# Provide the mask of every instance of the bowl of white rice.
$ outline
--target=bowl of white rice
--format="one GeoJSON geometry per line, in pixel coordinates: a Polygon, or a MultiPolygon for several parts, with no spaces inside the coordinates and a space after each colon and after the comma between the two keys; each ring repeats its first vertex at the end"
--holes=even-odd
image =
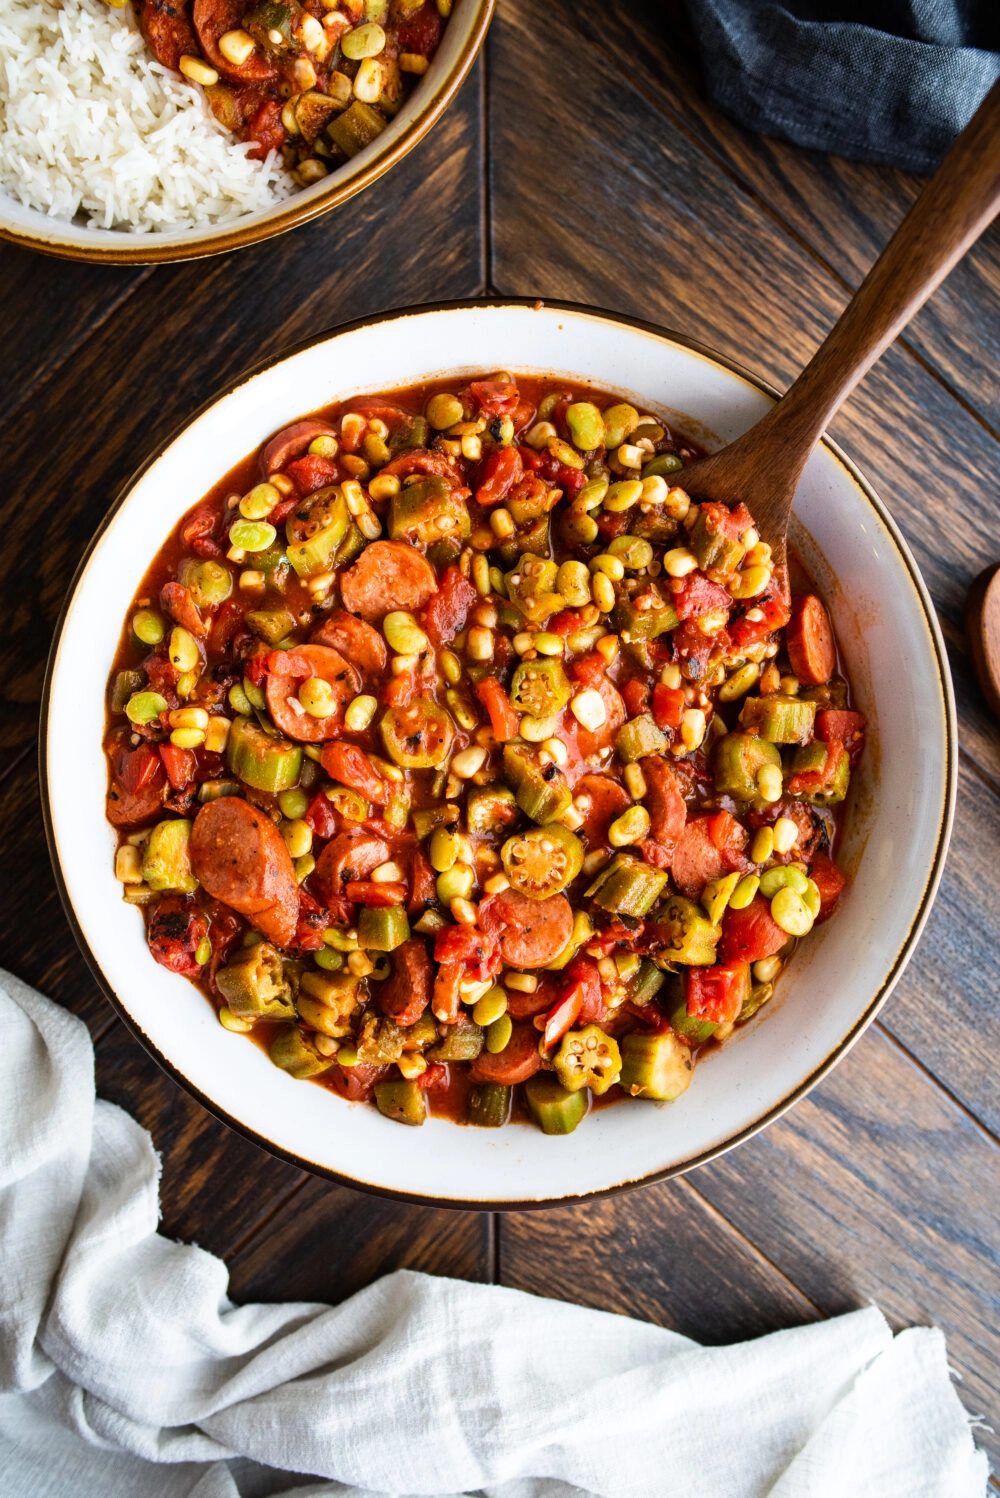
{"type": "Polygon", "coordinates": [[[215,254],[260,241],[320,215],[359,192],[383,174],[427,133],[458,91],[479,51],[495,0],[457,0],[426,75],[382,133],[354,157],[310,186],[300,188],[275,151],[261,162],[214,117],[200,88],[156,61],[145,44],[130,5],[115,9],[102,0],[0,0],[0,238],[65,258],[108,263],[153,263],[215,254]]]}

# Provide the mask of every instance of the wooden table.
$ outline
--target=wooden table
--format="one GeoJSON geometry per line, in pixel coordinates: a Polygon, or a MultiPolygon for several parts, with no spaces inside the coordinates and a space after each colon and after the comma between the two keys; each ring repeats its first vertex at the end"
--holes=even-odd
{"type": "MultiPolygon", "coordinates": [[[[399,1265],[512,1286],[650,1319],[711,1343],[750,1337],[876,1301],[896,1324],[941,1324],[967,1407],[1000,1429],[998,980],[1000,807],[1000,736],[973,683],[960,627],[964,593],[974,574],[1000,554],[1000,232],[986,236],[876,368],[834,424],[833,434],[869,476],[906,534],[934,596],[951,654],[961,725],[959,813],[944,882],[920,948],[883,1015],[830,1077],[766,1133],[687,1178],[576,1207],[503,1216],[415,1208],[337,1188],[265,1155],[211,1117],[162,1073],[105,1004],[75,946],[55,891],[41,828],[35,764],[38,701],[52,627],[77,558],[120,482],[218,387],[259,359],[340,320],[426,300],[494,293],[573,299],[642,316],[701,339],[784,387],[807,359],[919,188],[916,178],[795,149],[742,131],[707,105],[679,4],[653,0],[502,0],[485,55],[446,118],[381,185],[310,227],[231,257],[161,269],[88,269],[0,246],[3,555],[0,780],[4,879],[0,961],[85,1018],[96,1044],[99,1090],[148,1126],[163,1157],[163,1231],[224,1255],[238,1299],[341,1298],[399,1265]]],[[[1000,1435],[978,1436],[997,1455],[1000,1435]]]]}

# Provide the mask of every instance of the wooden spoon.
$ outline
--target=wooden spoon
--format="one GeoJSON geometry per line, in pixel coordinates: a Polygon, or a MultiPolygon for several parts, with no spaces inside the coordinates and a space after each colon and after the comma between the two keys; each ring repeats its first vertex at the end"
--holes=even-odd
{"type": "Polygon", "coordinates": [[[975,669],[983,694],[994,713],[1000,716],[1000,562],[983,571],[975,581],[967,597],[965,616],[966,631],[975,669]]]}
{"type": "Polygon", "coordinates": [[[863,376],[1000,210],[1000,82],[994,85],[908,213],[821,346],[788,391],[758,423],[719,452],[685,468],[682,486],[699,499],[719,501],[731,507],[743,500],[749,507],[762,539],[770,544],[776,564],[783,569],[788,525],[795,491],[810,453],[833,415],[863,376]]]}

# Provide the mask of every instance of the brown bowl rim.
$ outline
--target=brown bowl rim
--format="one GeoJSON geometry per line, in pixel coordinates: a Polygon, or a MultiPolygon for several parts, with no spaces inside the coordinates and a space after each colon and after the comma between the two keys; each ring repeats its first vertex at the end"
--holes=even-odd
{"type": "Polygon", "coordinates": [[[850,1050],[881,1010],[911,957],[928,918],[942,877],[954,818],[957,795],[957,715],[945,646],[932,600],[903,536],[869,482],[835,442],[825,435],[821,441],[851,475],[887,529],[922,605],[933,648],[945,723],[944,795],[934,855],[919,906],[885,980],[851,1029],[814,1070],[782,1098],[731,1137],[693,1156],[637,1178],[627,1178],[587,1193],[521,1200],[481,1198],[463,1199],[404,1192],[359,1179],[318,1164],[277,1145],[229,1113],[189,1081],[151,1041],[109,984],[81,929],[67,891],[58,860],[49,797],[47,765],[48,717],[52,674],[61,636],[79,582],[109,523],[141,477],[181,433],[211,407],[251,379],[290,358],[329,339],[358,329],[422,313],[508,307],[547,308],[623,324],[687,349],[733,373],[773,400],[780,398],[780,390],[739,363],[702,342],[631,315],[560,300],[508,296],[435,302],[396,309],[331,327],[264,360],[230,381],[173,430],[122,484],[77,565],[57,620],[47,660],[40,711],[39,774],[44,830],[57,887],[71,929],[95,979],[114,1010],[159,1066],[218,1120],[270,1154],[331,1183],[399,1202],[464,1211],[521,1211],[572,1206],[672,1179],[720,1157],[776,1121],[816,1086],[850,1050]]]}
{"type": "MultiPolygon", "coordinates": [[[[85,263],[133,266],[176,263],[228,253],[279,236],[340,206],[383,176],[426,136],[457,95],[479,54],[494,12],[496,0],[460,0],[476,10],[476,18],[468,38],[450,73],[417,115],[411,126],[390,149],[377,155],[363,172],[338,186],[333,172],[329,188],[302,202],[304,190],[292,196],[278,212],[264,223],[204,230],[198,242],[166,245],[142,244],[144,236],[123,233],[123,238],[132,241],[118,246],[68,244],[50,240],[0,223],[0,240],[56,258],[85,263]]],[[[54,226],[61,220],[51,219],[54,226]]]]}

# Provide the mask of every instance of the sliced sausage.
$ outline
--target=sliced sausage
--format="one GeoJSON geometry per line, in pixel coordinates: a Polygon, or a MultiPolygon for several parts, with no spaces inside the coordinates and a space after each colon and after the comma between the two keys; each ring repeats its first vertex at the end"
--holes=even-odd
{"type": "Polygon", "coordinates": [[[150,950],[155,960],[170,971],[182,976],[193,977],[201,975],[203,966],[197,961],[197,948],[209,931],[209,920],[199,908],[179,895],[163,895],[152,907],[147,925],[147,939],[150,950]]]}
{"type": "Polygon", "coordinates": [[[189,17],[189,0],[143,0],[139,18],[140,30],[158,63],[177,72],[181,56],[197,54],[199,48],[189,17]]]}
{"type": "Polygon", "coordinates": [[[389,848],[385,842],[362,828],[356,828],[339,834],[328,843],[318,858],[312,881],[321,898],[327,901],[343,897],[346,884],[367,879],[376,867],[388,860],[389,848]]]}
{"type": "Polygon", "coordinates": [[[297,694],[305,678],[270,672],[267,678],[266,691],[268,709],[275,724],[287,737],[302,742],[315,743],[330,739],[342,729],[345,708],[361,688],[361,677],[352,664],[333,649],[322,645],[308,644],[295,647],[294,654],[304,659],[313,670],[313,674],[329,684],[334,693],[335,709],[329,716],[317,719],[300,707],[297,694]]]}
{"type": "Polygon", "coordinates": [[[640,764],[646,784],[644,803],[650,817],[650,837],[666,849],[672,850],[684,831],[686,819],[686,805],[671,767],[665,760],[657,756],[649,756],[641,759],[640,764]]]}
{"type": "Polygon", "coordinates": [[[464,494],[469,492],[460,473],[445,454],[429,449],[410,449],[388,463],[380,472],[397,477],[401,480],[415,474],[423,477],[438,476],[447,478],[455,488],[462,490],[464,494]]]}
{"type": "Polygon", "coordinates": [[[497,1083],[503,1085],[515,1085],[528,1079],[540,1069],[542,1063],[538,1048],[540,1034],[531,1022],[514,1024],[510,1040],[502,1052],[495,1055],[484,1049],[471,1066],[471,1075],[476,1081],[497,1083]]]}
{"type": "Polygon", "coordinates": [[[688,822],[677,842],[671,862],[672,877],[682,895],[690,899],[698,899],[708,882],[720,878],[726,869],[724,857],[711,838],[708,827],[709,817],[698,817],[688,822]]]}
{"type": "Polygon", "coordinates": [[[433,979],[432,965],[425,943],[420,937],[411,937],[392,953],[392,970],[389,978],[377,986],[377,1000],[382,1012],[403,1027],[414,1024],[430,1001],[433,979]]]}
{"type": "Polygon", "coordinates": [[[555,959],[568,945],[573,929],[573,911],[567,898],[560,893],[539,901],[532,899],[511,888],[494,897],[490,915],[500,922],[499,949],[504,962],[514,967],[527,969],[543,967],[555,959]]]}
{"type": "Polygon", "coordinates": [[[241,66],[236,66],[225,58],[219,49],[218,42],[222,35],[233,30],[242,29],[243,17],[247,8],[245,0],[193,0],[192,19],[203,53],[223,77],[242,83],[265,82],[278,78],[278,68],[257,49],[241,66]]]}
{"type": "Polygon", "coordinates": [[[603,701],[605,710],[605,722],[599,728],[591,730],[578,723],[570,714],[566,714],[562,732],[574,736],[578,754],[583,760],[592,760],[613,743],[615,735],[626,719],[625,705],[621,696],[609,678],[602,673],[580,684],[597,690],[603,701]]]}
{"type": "Polygon", "coordinates": [[[369,758],[359,747],[345,743],[329,744],[323,751],[321,762],[323,767],[332,778],[356,792],[374,805],[384,806],[389,798],[389,787],[387,781],[376,771],[369,758]]]}
{"type": "Polygon", "coordinates": [[[787,627],[785,641],[793,671],[800,681],[809,686],[823,685],[829,681],[836,667],[836,651],[832,627],[825,606],[815,595],[807,595],[794,601],[791,619],[787,627]]]}
{"type": "Polygon", "coordinates": [[[631,799],[620,783],[609,776],[598,774],[588,774],[581,777],[574,787],[574,798],[585,798],[590,805],[584,813],[583,831],[590,849],[607,845],[609,825],[632,804],[631,799]]]}
{"type": "Polygon", "coordinates": [[[346,612],[338,612],[325,619],[313,633],[310,640],[315,644],[329,647],[337,651],[363,673],[372,674],[384,672],[387,662],[387,649],[383,636],[368,623],[346,612]]]}
{"type": "Polygon", "coordinates": [[[309,418],[294,423],[279,432],[262,449],[260,460],[261,473],[266,478],[269,474],[282,471],[288,462],[304,454],[313,440],[321,435],[336,435],[335,430],[329,423],[315,418],[309,418]]]}
{"type": "Polygon", "coordinates": [[[537,1015],[545,1013],[557,1003],[565,986],[565,982],[560,980],[562,975],[543,975],[539,980],[536,990],[532,994],[512,989],[508,991],[508,1011],[513,1021],[530,1019],[537,1015]]]}
{"type": "Polygon", "coordinates": [[[190,841],[191,868],[208,894],[245,916],[258,931],[280,948],[287,945],[294,937],[298,918],[299,890],[291,858],[275,823],[263,812],[238,797],[224,797],[203,806],[195,819],[190,841]]]}
{"type": "Polygon", "coordinates": [[[341,577],[341,596],[345,608],[369,621],[381,621],[387,613],[396,610],[412,611],[423,608],[437,591],[437,581],[433,568],[423,555],[409,546],[399,542],[377,541],[368,545],[357,561],[341,577]]]}

